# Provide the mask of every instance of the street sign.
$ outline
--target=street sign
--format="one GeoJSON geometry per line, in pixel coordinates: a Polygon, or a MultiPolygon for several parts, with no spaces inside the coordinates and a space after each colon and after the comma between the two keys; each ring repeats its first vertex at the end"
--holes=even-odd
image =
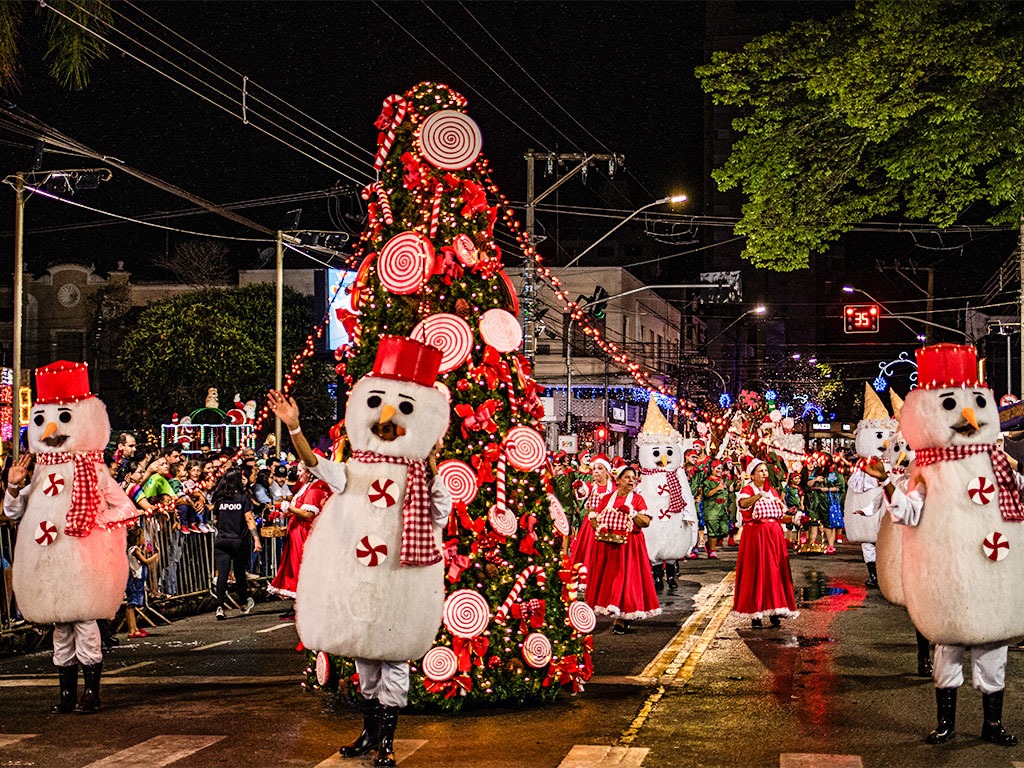
{"type": "Polygon", "coordinates": [[[572,434],[568,435],[563,435],[558,437],[558,450],[567,453],[575,454],[578,450],[577,439],[577,434],[572,434]]]}
{"type": "Polygon", "coordinates": [[[1014,403],[1020,401],[1018,397],[1012,394],[1006,394],[1000,399],[999,404],[1002,407],[1008,406],[1014,403]]]}
{"type": "Polygon", "coordinates": [[[877,333],[879,328],[880,307],[874,303],[865,305],[845,305],[844,310],[844,329],[847,334],[856,333],[877,333]]]}
{"type": "Polygon", "coordinates": [[[690,364],[697,366],[706,366],[710,364],[710,361],[708,357],[703,355],[694,355],[689,358],[690,364]]]}

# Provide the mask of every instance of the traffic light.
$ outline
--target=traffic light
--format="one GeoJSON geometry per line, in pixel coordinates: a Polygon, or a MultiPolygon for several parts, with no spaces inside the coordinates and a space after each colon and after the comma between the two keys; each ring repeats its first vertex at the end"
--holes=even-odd
{"type": "Polygon", "coordinates": [[[605,318],[607,301],[609,294],[602,286],[596,286],[592,297],[589,299],[587,308],[591,315],[596,319],[601,320],[605,318]]]}
{"type": "Polygon", "coordinates": [[[879,328],[880,307],[874,303],[865,305],[845,305],[844,310],[844,329],[847,334],[856,333],[877,333],[879,328]]]}
{"type": "Polygon", "coordinates": [[[599,442],[603,442],[607,441],[608,437],[608,427],[600,425],[595,428],[594,433],[594,437],[595,441],[599,442]]]}

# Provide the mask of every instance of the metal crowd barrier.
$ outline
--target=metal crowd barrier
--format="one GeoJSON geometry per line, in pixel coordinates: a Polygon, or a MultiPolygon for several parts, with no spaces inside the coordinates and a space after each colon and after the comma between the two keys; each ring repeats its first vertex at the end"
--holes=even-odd
{"type": "Polygon", "coordinates": [[[2,574],[0,581],[0,632],[9,631],[16,624],[22,623],[17,620],[17,615],[12,609],[11,574],[10,566],[13,561],[14,547],[17,528],[13,522],[4,519],[0,524],[0,570],[2,574]]]}

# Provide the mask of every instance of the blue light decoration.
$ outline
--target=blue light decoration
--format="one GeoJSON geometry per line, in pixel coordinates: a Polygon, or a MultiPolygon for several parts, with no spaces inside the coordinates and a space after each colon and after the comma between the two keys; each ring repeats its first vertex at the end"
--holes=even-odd
{"type": "Polygon", "coordinates": [[[777,398],[777,393],[774,389],[770,389],[765,392],[764,398],[768,401],[774,402],[777,398]]]}
{"type": "MultiPolygon", "coordinates": [[[[609,386],[577,385],[572,385],[573,399],[599,399],[604,397],[606,393],[609,399],[623,400],[635,404],[647,404],[650,398],[651,390],[637,386],[609,386]]],[[[677,398],[659,393],[655,393],[656,401],[663,410],[672,411],[676,408],[677,398]]],[[[566,389],[565,385],[545,385],[545,394],[549,396],[555,393],[565,393],[566,389]]]]}
{"type": "Polygon", "coordinates": [[[723,392],[720,396],[718,400],[719,404],[721,408],[726,409],[730,408],[732,404],[732,400],[731,396],[727,393],[723,392]]]}
{"type": "Polygon", "coordinates": [[[883,375],[879,374],[874,380],[872,385],[874,390],[878,393],[883,393],[888,387],[888,383],[886,379],[883,375]]]}
{"type": "Polygon", "coordinates": [[[880,373],[873,383],[874,389],[879,393],[884,392],[888,384],[887,377],[892,377],[894,374],[894,368],[903,364],[910,365],[913,369],[909,376],[910,384],[910,389],[916,388],[918,375],[916,361],[909,357],[909,353],[904,351],[900,353],[898,358],[888,362],[879,363],[880,373]]]}

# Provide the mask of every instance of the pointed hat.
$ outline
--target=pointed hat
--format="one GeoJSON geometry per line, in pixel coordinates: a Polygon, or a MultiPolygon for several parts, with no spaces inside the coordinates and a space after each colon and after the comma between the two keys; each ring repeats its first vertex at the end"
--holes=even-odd
{"type": "Polygon", "coordinates": [[[884,420],[889,418],[889,414],[886,408],[878,396],[869,384],[865,382],[865,390],[863,420],[884,420]]]}
{"type": "Polygon", "coordinates": [[[669,436],[673,429],[661,411],[656,401],[654,392],[651,393],[644,426],[641,431],[644,434],[669,436]]]}
{"type": "Polygon", "coordinates": [[[898,420],[900,416],[900,414],[904,401],[895,391],[896,390],[890,388],[890,400],[893,411],[893,417],[898,420]]]}

